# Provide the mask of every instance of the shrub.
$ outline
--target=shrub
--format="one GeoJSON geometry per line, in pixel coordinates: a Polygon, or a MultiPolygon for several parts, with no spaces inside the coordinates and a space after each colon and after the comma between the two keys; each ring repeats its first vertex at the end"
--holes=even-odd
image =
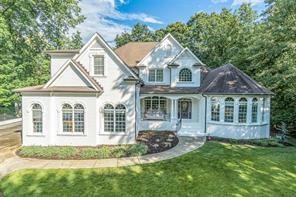
{"type": "Polygon", "coordinates": [[[74,147],[50,147],[32,146],[25,146],[20,149],[19,153],[21,156],[28,157],[48,158],[64,159],[69,158],[75,157],[75,156],[77,153],[77,149],[74,147]]]}
{"type": "Polygon", "coordinates": [[[137,144],[130,146],[128,150],[129,155],[132,156],[140,156],[146,154],[148,150],[148,146],[144,144],[137,144]]]}
{"type": "Polygon", "coordinates": [[[247,144],[259,146],[268,147],[284,147],[284,144],[282,144],[280,139],[276,138],[257,139],[253,139],[245,140],[241,139],[241,140],[232,139],[224,138],[215,137],[211,137],[211,139],[218,141],[220,141],[232,144],[247,144]]]}

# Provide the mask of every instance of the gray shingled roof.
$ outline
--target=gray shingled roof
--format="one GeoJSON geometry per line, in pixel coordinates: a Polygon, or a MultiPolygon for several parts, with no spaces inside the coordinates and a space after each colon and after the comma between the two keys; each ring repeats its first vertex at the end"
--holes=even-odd
{"type": "Polygon", "coordinates": [[[201,89],[204,94],[273,94],[272,92],[259,84],[254,80],[243,72],[231,64],[227,64],[217,68],[208,72],[204,79],[202,83],[201,89]]]}
{"type": "Polygon", "coordinates": [[[155,93],[174,94],[174,93],[181,94],[196,94],[200,93],[200,88],[192,87],[172,87],[168,85],[145,85],[140,88],[140,93],[143,94],[151,94],[155,93]]]}

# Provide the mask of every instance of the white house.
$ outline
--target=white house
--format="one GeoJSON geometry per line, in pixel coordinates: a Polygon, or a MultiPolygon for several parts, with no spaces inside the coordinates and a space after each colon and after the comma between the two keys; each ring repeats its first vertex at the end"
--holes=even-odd
{"type": "Polygon", "coordinates": [[[170,130],[175,131],[181,136],[193,136],[206,135],[239,139],[264,138],[269,137],[270,117],[270,98],[273,93],[261,86],[244,73],[232,65],[225,65],[212,70],[206,67],[188,48],[184,48],[171,34],[166,35],[160,42],[132,42],[114,50],[108,45],[100,35],[96,33],[80,50],[62,50],[46,51],[51,57],[51,78],[45,85],[17,89],[22,95],[23,128],[22,133],[22,145],[57,145],[94,146],[102,144],[119,144],[134,143],[139,131],[144,130],[170,130]]]}

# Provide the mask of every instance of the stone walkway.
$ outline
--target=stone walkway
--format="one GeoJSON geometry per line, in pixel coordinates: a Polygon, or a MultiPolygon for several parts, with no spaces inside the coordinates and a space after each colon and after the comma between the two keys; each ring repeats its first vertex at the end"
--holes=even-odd
{"type": "Polygon", "coordinates": [[[15,155],[14,157],[6,159],[5,161],[0,164],[0,179],[11,172],[23,169],[32,169],[36,168],[41,169],[48,169],[71,168],[91,168],[114,167],[119,167],[133,165],[141,164],[152,163],[159,161],[171,159],[182,155],[197,149],[203,145],[205,141],[204,137],[193,138],[185,137],[179,137],[179,141],[178,145],[173,148],[163,152],[159,153],[142,156],[137,157],[115,158],[109,159],[87,160],[47,160],[37,159],[21,158],[15,155]]]}

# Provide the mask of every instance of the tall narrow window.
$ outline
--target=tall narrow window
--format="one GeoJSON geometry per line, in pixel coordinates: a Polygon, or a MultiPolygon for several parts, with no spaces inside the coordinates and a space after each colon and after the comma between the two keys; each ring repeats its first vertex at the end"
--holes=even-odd
{"type": "Polygon", "coordinates": [[[104,108],[104,128],[105,132],[113,132],[114,130],[114,107],[110,104],[106,104],[104,108]]]}
{"type": "Polygon", "coordinates": [[[258,102],[257,98],[253,98],[252,103],[252,123],[257,123],[258,121],[258,102]]]}
{"type": "Polygon", "coordinates": [[[94,75],[104,75],[104,56],[95,56],[93,57],[94,63],[93,63],[94,65],[94,75]]]}
{"type": "Polygon", "coordinates": [[[84,132],[84,107],[80,104],[76,104],[74,107],[74,125],[75,123],[74,131],[77,132],[84,132]]]}
{"type": "Polygon", "coordinates": [[[32,112],[33,128],[33,132],[36,133],[42,133],[42,126],[43,128],[42,121],[42,109],[40,105],[41,104],[34,104],[32,107],[32,112]]]}
{"type": "Polygon", "coordinates": [[[121,105],[117,105],[115,111],[115,132],[125,132],[126,124],[126,111],[125,106],[120,104],[121,105]]]}
{"type": "Polygon", "coordinates": [[[241,98],[239,101],[238,120],[239,123],[246,123],[247,121],[247,99],[245,98],[241,98]]]}
{"type": "Polygon", "coordinates": [[[211,101],[211,120],[214,121],[220,121],[220,106],[219,102],[217,98],[212,98],[211,101]]]}
{"type": "Polygon", "coordinates": [[[224,118],[224,122],[233,122],[234,118],[234,99],[229,97],[225,99],[225,103],[224,118]]]}
{"type": "Polygon", "coordinates": [[[265,122],[266,121],[265,117],[266,103],[266,98],[263,98],[262,107],[262,122],[265,122]]]}
{"type": "Polygon", "coordinates": [[[163,70],[161,69],[150,69],[148,74],[148,78],[149,82],[163,82],[163,70]]]}
{"type": "Polygon", "coordinates": [[[67,132],[73,132],[73,110],[72,106],[68,104],[64,104],[62,108],[62,112],[63,128],[63,132],[69,133],[67,132]]]}
{"type": "Polygon", "coordinates": [[[179,75],[179,81],[182,82],[191,82],[192,80],[192,74],[191,70],[187,68],[184,68],[180,70],[179,75]]]}

